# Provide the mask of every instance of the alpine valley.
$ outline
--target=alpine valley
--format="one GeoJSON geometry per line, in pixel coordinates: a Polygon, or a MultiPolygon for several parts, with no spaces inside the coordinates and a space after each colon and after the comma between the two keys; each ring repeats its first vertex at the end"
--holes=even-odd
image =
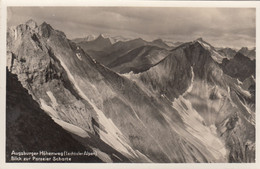
{"type": "Polygon", "coordinates": [[[10,156],[13,150],[29,152],[46,151],[55,152],[60,151],[77,152],[86,151],[96,154],[95,156],[73,156],[71,162],[128,162],[141,163],[145,162],[164,163],[210,163],[214,162],[245,163],[255,162],[255,48],[251,50],[245,47],[238,51],[228,48],[217,49],[201,38],[185,43],[170,43],[160,39],[149,42],[142,39],[129,39],[121,37],[107,37],[101,36],[70,40],[62,31],[56,30],[46,22],[39,25],[34,20],[30,20],[25,23],[14,27],[9,27],[7,31],[7,63],[6,122],[6,161],[11,162],[10,156]]]}

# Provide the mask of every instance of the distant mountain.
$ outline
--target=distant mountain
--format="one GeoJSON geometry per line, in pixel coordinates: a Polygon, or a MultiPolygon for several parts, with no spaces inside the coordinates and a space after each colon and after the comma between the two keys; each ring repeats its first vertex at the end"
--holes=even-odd
{"type": "Polygon", "coordinates": [[[169,50],[169,46],[161,39],[157,39],[153,41],[150,43],[159,47],[167,49],[168,48],[169,50]]]}
{"type": "Polygon", "coordinates": [[[129,40],[131,41],[122,42],[118,42],[114,44],[113,45],[109,51],[114,52],[118,52],[122,53],[127,52],[138,47],[146,45],[148,42],[144,40],[141,38],[136,38],[138,39],[129,40]]]}
{"type": "Polygon", "coordinates": [[[230,48],[223,48],[216,51],[220,52],[219,53],[229,59],[231,59],[235,56],[237,52],[234,50],[230,48]]]}
{"type": "MultiPolygon", "coordinates": [[[[38,26],[33,20],[24,24],[9,28],[7,34],[7,70],[16,75],[22,86],[38,105],[45,114],[53,123],[55,130],[58,124],[63,132],[67,132],[78,143],[85,148],[97,152],[97,158],[104,162],[151,162],[160,163],[237,162],[255,162],[255,82],[254,77],[255,67],[252,63],[250,70],[244,71],[252,61],[239,53],[233,59],[229,60],[218,52],[212,45],[202,39],[198,39],[191,42],[184,43],[169,50],[146,41],[140,38],[124,42],[120,41],[113,44],[106,38],[101,36],[94,40],[95,42],[85,48],[69,40],[63,32],[54,29],[45,22],[38,26]],[[87,53],[91,51],[94,55],[87,53]]],[[[22,118],[20,123],[27,125],[34,129],[45,125],[46,120],[41,118],[33,124],[28,118],[22,118]]],[[[23,138],[27,131],[23,130],[14,137],[21,145],[25,144],[23,138]]],[[[45,137],[46,143],[53,139],[56,131],[50,131],[47,126],[46,133],[51,133],[45,137]]],[[[32,142],[39,135],[28,135],[25,140],[32,142]]],[[[8,92],[7,98],[12,98],[21,94],[8,92]]],[[[20,104],[12,99],[8,99],[7,105],[20,104]]],[[[7,138],[10,143],[13,137],[10,131],[7,138]]],[[[12,131],[15,131],[21,127],[13,125],[12,131]]],[[[63,140],[74,146],[75,142],[63,140]]],[[[23,102],[31,101],[25,97],[23,102]]],[[[13,112],[7,109],[7,115],[13,112]]],[[[7,127],[13,121],[8,121],[7,127]]]]}
{"type": "MultiPolygon", "coordinates": [[[[170,53],[168,50],[155,46],[146,45],[134,49],[127,53],[121,56],[113,62],[112,62],[106,66],[110,68],[116,72],[121,73],[128,73],[132,71],[135,73],[138,73],[144,71],[148,69],[152,66],[160,61],[164,58],[170,53]]],[[[159,43],[158,46],[160,46],[159,43]]]]}
{"type": "Polygon", "coordinates": [[[82,41],[77,44],[82,48],[82,49],[86,51],[90,50],[101,51],[105,49],[105,48],[109,48],[112,44],[109,39],[110,38],[105,38],[100,34],[95,40],[89,41],[82,41]]]}
{"type": "Polygon", "coordinates": [[[81,38],[77,38],[72,40],[73,42],[78,43],[85,41],[92,41],[96,39],[95,35],[88,35],[87,37],[81,38]]]}
{"type": "Polygon", "coordinates": [[[166,40],[168,41],[164,41],[168,46],[172,47],[176,47],[184,43],[185,42],[174,42],[170,41],[166,40]]]}
{"type": "Polygon", "coordinates": [[[256,48],[251,49],[251,50],[246,47],[242,47],[238,52],[239,52],[245,56],[251,59],[251,60],[255,60],[256,58],[256,50],[255,52],[256,48]]]}
{"type": "MultiPolygon", "coordinates": [[[[111,46],[118,42],[118,43],[123,42],[129,41],[130,39],[122,37],[123,36],[112,36],[100,34],[96,39],[92,40],[86,39],[84,38],[74,39],[73,42],[77,43],[81,48],[93,58],[98,61],[100,61],[99,57],[100,58],[103,58],[107,56],[105,55],[109,55],[109,50],[112,49],[111,46]]],[[[102,61],[101,62],[103,64],[107,64],[102,61]]]]}
{"type": "MultiPolygon", "coordinates": [[[[101,34],[99,35],[106,39],[109,39],[112,44],[113,44],[120,41],[124,42],[127,41],[131,40],[132,39],[121,36],[112,36],[105,34],[101,34]]],[[[73,42],[78,43],[85,41],[92,41],[99,37],[97,37],[94,35],[89,35],[86,37],[82,38],[78,38],[72,39],[73,42]]]]}
{"type": "MultiPolygon", "coordinates": [[[[104,65],[111,68],[116,66],[119,63],[123,61],[125,64],[125,58],[123,60],[123,57],[129,57],[127,60],[130,62],[129,58],[133,58],[132,54],[141,55],[143,54],[138,54],[138,51],[141,52],[141,47],[149,46],[147,47],[148,48],[143,50],[149,50],[144,54],[149,55],[149,51],[152,46],[155,47],[160,47],[158,48],[154,48],[152,49],[156,49],[157,52],[153,51],[151,55],[155,55],[155,53],[160,53],[159,50],[160,48],[162,51],[162,55],[154,56],[157,57],[162,58],[163,55],[164,57],[165,50],[169,50],[173,49],[170,47],[166,44],[160,39],[155,40],[151,42],[148,42],[140,38],[136,39],[135,39],[127,41],[119,41],[115,43],[110,47],[106,48],[105,50],[101,51],[90,50],[86,51],[93,58],[104,65]]],[[[136,71],[139,71],[140,68],[137,68],[139,66],[135,66],[130,64],[129,66],[134,66],[131,68],[123,68],[126,70],[122,70],[119,68],[113,69],[120,72],[127,72],[136,68],[136,71]]],[[[148,68],[149,67],[145,68],[141,68],[144,70],[148,68]]],[[[147,65],[151,64],[147,62],[146,65],[147,65]]]]}
{"type": "MultiPolygon", "coordinates": [[[[115,43],[110,47],[106,49],[101,52],[91,51],[89,53],[91,57],[106,66],[107,65],[111,63],[117,59],[121,56],[134,49],[148,44],[148,42],[140,38],[139,38],[137,39],[136,39],[124,42],[120,41],[119,41],[115,43]]],[[[86,51],[87,52],[88,54],[88,51],[86,51]]]]}
{"type": "Polygon", "coordinates": [[[130,40],[132,39],[121,36],[112,36],[108,38],[110,39],[110,40],[112,44],[113,44],[120,41],[125,42],[130,40]]]}
{"type": "MultiPolygon", "coordinates": [[[[111,37],[104,38],[102,35],[103,39],[109,39],[112,45],[104,45],[107,47],[102,47],[98,49],[97,48],[92,46],[92,42],[86,42],[82,41],[79,43],[77,43],[80,47],[94,59],[106,66],[110,67],[111,66],[107,66],[118,59],[117,58],[124,56],[122,55],[127,55],[130,51],[134,50],[142,46],[147,46],[145,45],[154,46],[169,50],[173,49],[173,47],[170,47],[160,39],[157,39],[151,42],[148,42],[140,38],[130,40],[121,36],[111,37]]],[[[94,44],[96,45],[101,42],[98,42],[94,44]]],[[[101,44],[100,46],[105,46],[101,44]]],[[[116,61],[119,62],[121,61],[116,61]]]]}

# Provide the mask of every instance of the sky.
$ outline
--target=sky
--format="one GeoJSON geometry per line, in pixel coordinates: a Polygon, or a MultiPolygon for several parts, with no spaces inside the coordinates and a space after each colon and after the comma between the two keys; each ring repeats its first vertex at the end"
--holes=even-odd
{"type": "Polygon", "coordinates": [[[206,41],[216,47],[230,47],[238,49],[244,46],[249,47],[255,47],[256,31],[255,8],[204,8],[192,7],[188,8],[174,7],[8,7],[7,20],[7,26],[15,26],[24,23],[30,19],[34,20],[40,25],[44,20],[48,23],[55,29],[63,31],[70,39],[82,37],[92,34],[97,36],[102,33],[114,36],[120,35],[124,37],[133,38],[140,37],[149,41],[160,38],[165,40],[185,42],[192,41],[201,37],[206,41]]]}

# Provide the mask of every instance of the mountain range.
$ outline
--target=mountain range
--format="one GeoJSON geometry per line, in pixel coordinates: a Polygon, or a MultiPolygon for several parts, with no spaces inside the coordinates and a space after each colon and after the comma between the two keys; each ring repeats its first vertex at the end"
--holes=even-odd
{"type": "Polygon", "coordinates": [[[78,151],[82,149],[97,153],[95,157],[83,158],[74,158],[74,162],[145,162],[168,163],[227,162],[255,162],[255,59],[248,53],[238,52],[233,56],[228,56],[224,54],[226,50],[220,51],[201,38],[172,47],[160,39],[148,42],[140,38],[112,43],[109,39],[100,35],[95,39],[69,40],[63,32],[55,29],[46,22],[39,25],[34,20],[30,20],[25,23],[17,26],[8,28],[7,35],[7,144],[6,158],[9,162],[10,150],[19,150],[36,151],[41,148],[50,151],[56,151],[62,149],[69,151],[78,151]],[[33,146],[25,146],[25,137],[33,146]],[[43,137],[45,144],[41,143],[43,137]],[[57,138],[53,136],[58,134],[57,138]]]}

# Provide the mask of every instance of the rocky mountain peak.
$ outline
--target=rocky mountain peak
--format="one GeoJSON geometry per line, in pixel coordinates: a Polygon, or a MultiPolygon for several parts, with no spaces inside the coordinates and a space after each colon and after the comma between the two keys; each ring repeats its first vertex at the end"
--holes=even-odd
{"type": "Polygon", "coordinates": [[[213,60],[218,63],[221,64],[223,59],[226,58],[226,57],[221,54],[217,51],[216,50],[211,44],[203,40],[202,38],[198,38],[198,39],[193,42],[196,43],[200,43],[201,46],[205,49],[209,51],[213,60]]]}
{"type": "Polygon", "coordinates": [[[247,51],[248,49],[248,47],[243,47],[239,50],[243,51],[247,51]]]}
{"type": "Polygon", "coordinates": [[[204,44],[204,48],[206,46],[208,48],[215,48],[207,42],[201,37],[197,39],[196,38],[195,42],[198,42],[202,44],[203,46],[204,44]]]}
{"type": "Polygon", "coordinates": [[[145,41],[141,38],[138,38],[135,40],[140,41],[145,41]]]}
{"type": "MultiPolygon", "coordinates": [[[[15,26],[9,27],[7,30],[7,44],[12,43],[12,40],[18,41],[15,43],[22,42],[18,40],[24,36],[28,36],[26,35],[33,33],[38,32],[38,26],[36,22],[33,20],[31,19],[26,22],[26,23],[15,26]]],[[[12,45],[8,45],[8,47],[15,47],[12,45]]]]}
{"type": "Polygon", "coordinates": [[[47,24],[49,23],[44,22],[40,25],[39,30],[39,34],[44,37],[46,38],[50,36],[51,32],[51,31],[55,30],[50,26],[52,25],[47,24]]]}
{"type": "Polygon", "coordinates": [[[102,34],[101,34],[93,41],[100,41],[105,43],[109,43],[111,46],[111,40],[110,42],[109,38],[107,38],[102,34]]]}
{"type": "Polygon", "coordinates": [[[239,59],[247,59],[249,58],[245,57],[246,56],[242,53],[238,52],[234,57],[234,58],[239,59]]]}
{"type": "Polygon", "coordinates": [[[108,39],[106,38],[105,37],[103,34],[101,34],[96,38],[99,39],[108,39]]]}
{"type": "Polygon", "coordinates": [[[158,38],[160,39],[156,39],[152,41],[155,43],[164,43],[162,39],[158,38]]]}
{"type": "Polygon", "coordinates": [[[36,29],[38,26],[36,22],[36,21],[33,20],[33,19],[29,19],[31,20],[28,20],[25,24],[32,29],[36,29]]]}
{"type": "Polygon", "coordinates": [[[161,39],[154,39],[156,40],[152,41],[152,43],[161,47],[170,47],[161,39]]]}
{"type": "Polygon", "coordinates": [[[215,50],[215,49],[211,44],[206,41],[201,37],[197,39],[193,42],[197,42],[201,44],[205,49],[210,50],[215,50]]]}
{"type": "Polygon", "coordinates": [[[95,39],[96,38],[95,35],[89,35],[86,37],[85,38],[86,41],[91,41],[95,39]]]}
{"type": "Polygon", "coordinates": [[[140,38],[138,38],[128,41],[129,42],[135,44],[146,44],[147,43],[144,39],[140,38]]]}
{"type": "Polygon", "coordinates": [[[204,41],[202,37],[201,37],[196,40],[197,41],[204,41]]]}

